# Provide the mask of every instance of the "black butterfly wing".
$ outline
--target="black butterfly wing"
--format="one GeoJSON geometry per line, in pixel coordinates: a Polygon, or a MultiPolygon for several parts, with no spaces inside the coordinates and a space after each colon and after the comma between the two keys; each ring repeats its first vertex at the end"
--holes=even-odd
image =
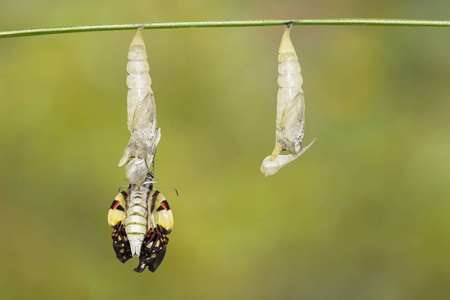
{"type": "Polygon", "coordinates": [[[146,266],[151,272],[155,272],[163,260],[166,252],[166,247],[168,243],[169,239],[165,235],[160,233],[156,231],[151,230],[147,235],[144,240],[142,246],[140,255],[140,259],[138,267],[133,270],[140,273],[144,271],[146,266]]]}
{"type": "Polygon", "coordinates": [[[116,254],[116,257],[123,263],[124,263],[129,259],[132,257],[131,249],[130,246],[126,233],[122,224],[122,222],[119,222],[118,224],[114,226],[114,230],[112,234],[113,246],[113,248],[116,254]]]}
{"type": "Polygon", "coordinates": [[[166,251],[166,246],[164,246],[160,251],[156,253],[156,257],[154,258],[148,263],[147,264],[149,271],[153,272],[157,271],[156,270],[162,262],[164,258],[166,251]]]}

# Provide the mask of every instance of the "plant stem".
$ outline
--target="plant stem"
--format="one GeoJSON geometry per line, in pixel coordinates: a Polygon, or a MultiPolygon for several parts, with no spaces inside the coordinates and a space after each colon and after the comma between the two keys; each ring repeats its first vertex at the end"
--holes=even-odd
{"type": "Polygon", "coordinates": [[[96,31],[129,30],[137,28],[141,26],[147,29],[187,28],[237,27],[264,26],[278,26],[290,23],[294,25],[337,25],[360,26],[403,26],[426,27],[446,27],[450,28],[450,21],[413,20],[387,19],[289,19],[285,20],[261,20],[239,21],[216,21],[194,22],[147,23],[137,24],[94,25],[88,26],[61,27],[29,29],[22,30],[4,31],[0,32],[0,38],[16,37],[40,35],[68,33],[96,31]]]}

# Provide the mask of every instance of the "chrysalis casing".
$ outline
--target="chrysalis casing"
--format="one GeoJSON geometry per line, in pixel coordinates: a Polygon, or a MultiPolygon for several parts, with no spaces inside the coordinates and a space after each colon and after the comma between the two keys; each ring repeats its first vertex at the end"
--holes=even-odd
{"type": "Polygon", "coordinates": [[[131,183],[140,185],[144,180],[148,169],[152,163],[161,134],[157,124],[155,99],[151,87],[151,79],[149,73],[149,68],[145,46],[142,36],[142,28],[138,28],[129,48],[127,70],[128,74],[127,79],[128,92],[127,97],[127,119],[128,129],[131,134],[129,142],[119,163],[119,167],[123,165],[133,157],[135,161],[126,169],[126,177],[131,183]]]}
{"type": "Polygon", "coordinates": [[[302,141],[304,136],[305,120],[305,104],[302,86],[303,80],[300,72],[301,68],[294,48],[289,35],[290,26],[287,26],[283,34],[280,45],[278,59],[279,63],[278,70],[278,82],[279,88],[277,98],[276,137],[275,147],[271,155],[263,160],[261,167],[261,171],[267,176],[275,174],[279,169],[305,152],[311,146],[314,141],[306,147],[302,148],[302,141]],[[290,155],[280,155],[280,151],[287,151],[291,153],[290,155]]]}

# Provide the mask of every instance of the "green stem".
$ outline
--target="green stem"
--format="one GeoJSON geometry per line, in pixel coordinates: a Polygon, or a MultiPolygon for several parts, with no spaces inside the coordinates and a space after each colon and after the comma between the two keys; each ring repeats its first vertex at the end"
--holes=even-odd
{"type": "Polygon", "coordinates": [[[338,25],[361,26],[404,26],[427,27],[450,27],[450,21],[411,20],[387,19],[289,19],[285,20],[262,20],[240,21],[216,21],[194,22],[149,23],[135,24],[98,25],[86,26],[61,27],[29,29],[22,30],[6,31],[0,32],[0,38],[54,34],[79,32],[98,31],[127,30],[135,29],[142,26],[146,29],[188,28],[226,27],[272,26],[278,26],[290,23],[294,25],[338,25]]]}

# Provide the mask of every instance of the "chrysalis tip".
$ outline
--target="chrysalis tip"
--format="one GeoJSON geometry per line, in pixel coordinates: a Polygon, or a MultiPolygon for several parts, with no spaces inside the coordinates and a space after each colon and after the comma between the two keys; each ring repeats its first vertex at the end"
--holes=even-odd
{"type": "Polygon", "coordinates": [[[121,159],[118,165],[118,167],[120,167],[124,165],[130,158],[130,155],[128,151],[127,150],[129,149],[126,149],[124,154],[121,159]]]}
{"type": "Polygon", "coordinates": [[[307,146],[302,148],[300,152],[296,154],[282,155],[278,155],[275,160],[271,160],[271,156],[268,156],[264,159],[260,168],[261,172],[267,177],[273,175],[279,171],[282,167],[291,162],[300,156],[309,149],[310,146],[314,143],[316,139],[315,139],[307,146]]]}
{"type": "Polygon", "coordinates": [[[145,47],[144,41],[142,35],[142,27],[139,27],[131,43],[129,48],[131,49],[132,46],[139,45],[145,47]]]}
{"type": "Polygon", "coordinates": [[[287,25],[282,36],[279,49],[279,55],[281,55],[289,53],[293,53],[293,54],[297,59],[297,56],[293,45],[289,35],[290,29],[287,25]]]}

